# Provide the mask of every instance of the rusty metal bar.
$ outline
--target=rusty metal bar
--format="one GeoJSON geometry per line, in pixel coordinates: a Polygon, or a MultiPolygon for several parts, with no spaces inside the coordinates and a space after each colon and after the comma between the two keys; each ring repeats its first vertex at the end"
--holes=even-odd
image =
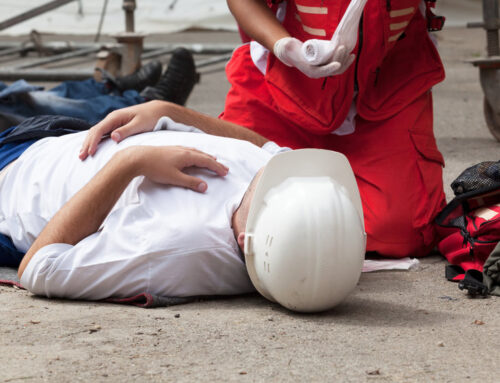
{"type": "Polygon", "coordinates": [[[46,64],[65,60],[71,58],[76,57],[83,56],[87,54],[96,52],[100,49],[97,47],[92,47],[90,48],[82,49],[66,53],[64,53],[45,58],[41,59],[35,60],[29,63],[17,66],[16,69],[24,69],[46,64]]]}
{"type": "MultiPolygon", "coordinates": [[[[28,69],[30,70],[22,69],[0,69],[0,79],[4,81],[14,81],[21,78],[30,81],[48,81],[55,82],[71,80],[84,80],[93,77],[95,71],[87,69],[74,69],[70,70],[64,69],[28,69]]],[[[197,69],[221,62],[226,61],[232,56],[228,55],[222,55],[210,59],[198,61],[196,64],[197,69]]]]}
{"type": "Polygon", "coordinates": [[[468,22],[466,25],[467,28],[484,28],[484,22],[468,22]]]}
{"type": "Polygon", "coordinates": [[[103,8],[102,8],[99,22],[98,27],[94,40],[94,42],[98,42],[100,38],[103,24],[104,20],[107,10],[108,0],[104,0],[103,8]]]}
{"type": "MultiPolygon", "coordinates": [[[[76,43],[68,41],[47,41],[49,42],[44,42],[44,46],[50,49],[55,50],[61,49],[65,47],[72,49],[78,49],[87,48],[99,45],[107,45],[107,43],[92,43],[80,42],[76,43]]],[[[36,48],[35,47],[32,41],[16,42],[10,42],[2,41],[0,44],[0,49],[5,49],[18,47],[22,45],[28,50],[36,48]]],[[[112,42],[108,44],[113,44],[112,42]]]]}
{"type": "Polygon", "coordinates": [[[466,62],[468,62],[475,66],[480,68],[495,69],[500,69],[500,56],[492,56],[490,57],[483,57],[476,59],[466,60],[466,62]]]}
{"type": "Polygon", "coordinates": [[[30,81],[50,81],[57,82],[69,80],[84,80],[93,77],[95,71],[91,70],[63,70],[59,69],[55,70],[51,69],[35,69],[25,70],[11,69],[13,70],[5,69],[0,69],[0,79],[6,81],[14,81],[20,79],[24,79],[30,81]]]}
{"type": "MultiPolygon", "coordinates": [[[[158,49],[154,50],[144,53],[141,55],[141,59],[146,60],[144,59],[149,59],[153,58],[172,53],[174,50],[174,48],[160,48],[162,49],[158,49]]],[[[0,53],[1,55],[1,50],[0,53]]]]}
{"type": "Polygon", "coordinates": [[[47,12],[74,1],[75,0],[55,0],[50,2],[49,2],[40,6],[36,7],[4,21],[0,23],[0,31],[8,28],[12,26],[20,23],[24,21],[40,15],[47,12]]]}
{"type": "Polygon", "coordinates": [[[200,68],[218,63],[227,61],[231,58],[232,54],[223,54],[225,55],[218,56],[211,58],[203,60],[197,61],[196,64],[196,68],[200,68]]]}
{"type": "MultiPolygon", "coordinates": [[[[56,82],[70,80],[84,80],[93,77],[94,73],[94,70],[84,69],[55,69],[57,70],[51,69],[0,69],[0,80],[7,81],[14,81],[21,78],[30,81],[49,81],[56,82]]],[[[196,67],[199,68],[204,67],[228,60],[232,56],[229,54],[219,56],[204,60],[196,61],[196,67]]]]}
{"type": "Polygon", "coordinates": [[[497,56],[500,54],[499,35],[498,31],[499,27],[498,28],[499,9],[497,0],[483,0],[483,10],[484,28],[486,29],[487,37],[487,48],[488,56],[497,56]]]}
{"type": "Polygon", "coordinates": [[[125,31],[129,33],[135,31],[134,12],[136,8],[136,4],[135,0],[124,0],[123,3],[122,7],[125,12],[125,22],[126,26],[125,31]]]}
{"type": "MultiPolygon", "coordinates": [[[[196,67],[199,68],[226,61],[230,59],[233,53],[227,53],[222,55],[214,57],[208,59],[200,60],[196,62],[196,67]]],[[[161,49],[153,51],[146,53],[141,56],[142,59],[149,59],[160,56],[172,53],[176,49],[168,48],[164,48],[166,49],[161,49]]]]}
{"type": "Polygon", "coordinates": [[[20,46],[16,47],[8,48],[0,50],[0,56],[5,56],[10,55],[28,50],[29,48],[20,46]]]}
{"type": "MultiPolygon", "coordinates": [[[[174,49],[178,47],[183,47],[197,54],[220,54],[233,51],[239,44],[221,43],[149,43],[144,46],[144,50],[149,51],[163,49],[174,49]]],[[[70,43],[62,41],[51,41],[47,42],[44,42],[44,46],[50,49],[62,49],[68,46],[74,49],[82,49],[94,47],[99,48],[104,46],[109,47],[116,47],[117,43],[109,42],[94,43],[92,42],[72,42],[70,43]]],[[[19,42],[14,43],[10,42],[0,42],[0,49],[19,47],[21,43],[19,42]]],[[[34,47],[31,42],[25,45],[27,49],[33,49],[34,47]]]]}

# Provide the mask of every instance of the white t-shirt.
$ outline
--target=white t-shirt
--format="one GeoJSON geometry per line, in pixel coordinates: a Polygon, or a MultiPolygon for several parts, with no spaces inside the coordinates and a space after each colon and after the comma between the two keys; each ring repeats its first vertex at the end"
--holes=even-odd
{"type": "Polygon", "coordinates": [[[86,132],[40,140],[29,148],[14,164],[2,181],[0,197],[0,232],[11,237],[17,249],[26,251],[53,215],[105,165],[115,152],[133,145],[180,145],[196,148],[212,155],[229,168],[227,177],[219,177],[205,169],[190,169],[191,173],[207,181],[208,189],[204,194],[182,188],[155,184],[143,177],[136,177],[126,189],[98,231],[73,246],[59,243],[43,247],[32,258],[22,276],[21,284],[33,293],[50,297],[97,300],[112,297],[128,297],[144,292],[162,296],[186,296],[245,293],[253,290],[231,228],[231,218],[254,175],[272,157],[271,153],[248,142],[196,133],[161,131],[132,136],[117,144],[110,140],[102,142],[96,155],[82,162],[77,157],[86,132]]]}

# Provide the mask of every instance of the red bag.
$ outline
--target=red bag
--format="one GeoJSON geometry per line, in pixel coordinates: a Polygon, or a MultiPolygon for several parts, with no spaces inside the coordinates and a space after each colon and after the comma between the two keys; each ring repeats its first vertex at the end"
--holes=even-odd
{"type": "Polygon", "coordinates": [[[460,289],[467,289],[471,295],[486,295],[488,291],[486,287],[482,282],[482,273],[484,263],[500,240],[500,161],[496,162],[484,162],[467,169],[451,184],[456,196],[439,214],[436,219],[438,233],[442,239],[438,245],[438,249],[447,259],[450,265],[446,267],[446,278],[451,281],[461,281],[459,285],[460,289]]]}
{"type": "MultiPolygon", "coordinates": [[[[500,240],[500,203],[495,205],[476,209],[452,220],[447,220],[448,227],[439,229],[444,238],[439,242],[438,247],[439,251],[445,256],[450,264],[454,265],[458,265],[465,271],[472,269],[482,272],[484,263],[493,249],[500,240]]],[[[463,275],[458,274],[452,279],[459,280],[463,279],[463,275]]]]}

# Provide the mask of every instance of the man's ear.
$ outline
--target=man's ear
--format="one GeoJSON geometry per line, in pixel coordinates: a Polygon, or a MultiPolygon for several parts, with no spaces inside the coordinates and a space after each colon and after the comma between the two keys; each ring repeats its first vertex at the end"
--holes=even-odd
{"type": "Polygon", "coordinates": [[[238,244],[241,250],[244,251],[244,246],[245,234],[246,233],[242,232],[238,234],[237,240],[238,244]]]}

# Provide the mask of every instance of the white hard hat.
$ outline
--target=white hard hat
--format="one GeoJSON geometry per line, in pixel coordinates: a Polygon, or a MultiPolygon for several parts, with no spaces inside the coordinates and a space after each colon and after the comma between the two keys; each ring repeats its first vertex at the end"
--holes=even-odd
{"type": "Polygon", "coordinates": [[[269,161],[258,182],[251,204],[246,226],[244,249],[246,265],[251,280],[256,289],[265,297],[295,311],[310,312],[327,310],[338,304],[355,288],[361,273],[366,245],[362,207],[359,192],[353,172],[346,157],[338,152],[315,149],[303,149],[278,154],[269,161]]]}

